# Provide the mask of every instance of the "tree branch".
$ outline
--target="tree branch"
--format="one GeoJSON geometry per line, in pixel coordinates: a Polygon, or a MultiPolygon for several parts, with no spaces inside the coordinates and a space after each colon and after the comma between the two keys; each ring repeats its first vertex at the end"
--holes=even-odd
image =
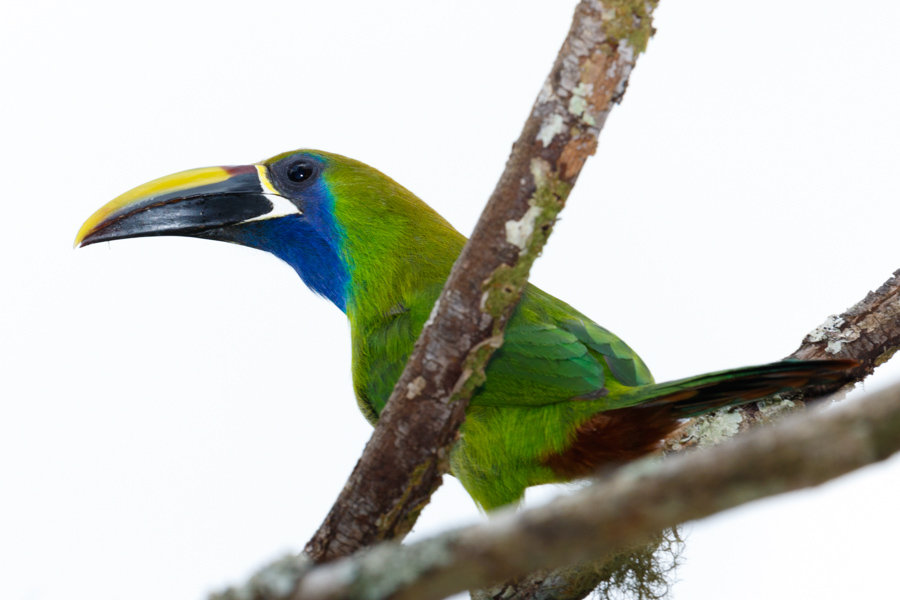
{"type": "Polygon", "coordinates": [[[598,135],[613,105],[621,100],[636,60],[652,34],[651,15],[657,0],[582,0],[576,10],[571,28],[494,191],[472,235],[461,254],[389,400],[364,453],[322,526],[305,548],[308,555],[317,562],[334,559],[381,540],[404,537],[447,471],[447,460],[470,396],[484,380],[484,369],[493,352],[503,343],[503,329],[525,285],[532,262],[537,258],[587,158],[596,151],[598,135]]]}
{"type": "Polygon", "coordinates": [[[284,594],[271,594],[271,588],[228,590],[218,600],[291,598],[309,600],[363,599],[438,599],[451,594],[531,572],[609,555],[621,546],[640,541],[667,527],[708,516],[761,498],[818,485],[866,465],[886,459],[900,449],[900,385],[887,390],[816,413],[792,415],[774,427],[760,428],[711,450],[690,452],[662,461],[643,461],[630,465],[572,495],[560,498],[547,505],[522,512],[506,511],[484,524],[455,530],[405,547],[392,542],[331,564],[308,569],[292,596],[286,579],[277,583],[284,594]]]}

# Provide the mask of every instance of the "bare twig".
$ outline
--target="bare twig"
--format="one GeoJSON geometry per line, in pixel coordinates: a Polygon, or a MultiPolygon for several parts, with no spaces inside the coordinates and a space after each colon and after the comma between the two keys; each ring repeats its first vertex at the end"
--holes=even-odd
{"type": "MultiPolygon", "coordinates": [[[[526,573],[608,555],[617,548],[643,539],[666,527],[711,515],[760,498],[817,485],[887,457],[900,450],[900,385],[821,412],[792,415],[773,427],[758,429],[711,450],[690,452],[662,461],[644,461],[633,464],[571,496],[562,497],[545,506],[521,512],[506,511],[484,524],[452,531],[405,547],[391,542],[349,558],[308,570],[293,594],[260,594],[261,587],[228,591],[217,597],[221,600],[289,598],[310,600],[364,599],[434,599],[526,573]]],[[[283,591],[294,589],[283,580],[277,583],[283,591]]]]}
{"type": "Polygon", "coordinates": [[[651,15],[657,0],[582,0],[576,9],[573,24],[519,138],[504,171],[470,239],[461,254],[391,396],[364,453],[324,523],[305,549],[309,557],[318,562],[345,556],[376,541],[404,537],[447,471],[446,461],[472,392],[484,381],[484,368],[492,353],[502,344],[504,326],[519,298],[529,272],[587,158],[596,151],[598,135],[613,105],[621,100],[636,60],[652,34],[651,15]]]}

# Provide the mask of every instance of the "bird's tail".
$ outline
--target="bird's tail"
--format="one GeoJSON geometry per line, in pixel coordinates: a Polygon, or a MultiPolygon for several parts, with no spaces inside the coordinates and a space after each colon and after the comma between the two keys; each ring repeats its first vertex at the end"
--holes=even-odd
{"type": "Polygon", "coordinates": [[[644,408],[667,406],[672,409],[671,415],[679,419],[695,417],[725,407],[734,406],[761,399],[767,396],[796,389],[828,385],[847,378],[849,371],[859,365],[855,360],[786,360],[768,364],[706,374],[644,387],[621,399],[624,405],[644,408]]]}
{"type": "Polygon", "coordinates": [[[578,427],[571,444],[563,453],[546,455],[543,462],[564,480],[588,475],[601,467],[619,464],[642,457],[659,449],[660,443],[679,427],[682,419],[698,416],[721,408],[743,404],[775,394],[800,388],[808,390],[817,386],[825,386],[849,379],[849,372],[860,364],[852,360],[787,361],[706,374],[679,380],[635,388],[632,392],[616,398],[615,405],[597,413],[578,427]]]}

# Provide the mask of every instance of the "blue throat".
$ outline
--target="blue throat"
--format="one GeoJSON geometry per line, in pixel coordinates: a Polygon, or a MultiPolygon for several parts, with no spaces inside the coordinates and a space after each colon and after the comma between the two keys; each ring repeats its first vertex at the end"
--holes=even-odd
{"type": "Polygon", "coordinates": [[[229,241],[269,252],[291,265],[307,286],[316,293],[328,299],[344,312],[346,312],[347,291],[350,278],[347,268],[334,247],[304,216],[296,215],[246,223],[230,229],[229,241]]]}

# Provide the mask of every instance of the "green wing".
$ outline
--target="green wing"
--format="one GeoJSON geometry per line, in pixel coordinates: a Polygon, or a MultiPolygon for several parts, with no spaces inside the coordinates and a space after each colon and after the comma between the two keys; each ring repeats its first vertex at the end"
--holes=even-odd
{"type": "Polygon", "coordinates": [[[561,326],[576,336],[580,341],[599,354],[615,380],[622,386],[633,387],[655,383],[648,368],[641,358],[626,344],[611,332],[585,318],[576,320],[567,320],[562,322],[561,326]]]}
{"type": "MultiPolygon", "coordinates": [[[[644,362],[620,339],[561,301],[529,284],[505,331],[504,344],[493,356],[487,368],[487,382],[476,393],[471,403],[478,406],[543,406],[573,400],[596,400],[616,397],[636,386],[654,383],[644,362]]],[[[367,419],[374,423],[403,368],[415,341],[440,289],[436,288],[422,291],[421,298],[410,299],[409,307],[398,305],[397,310],[363,327],[354,327],[354,383],[360,407],[367,419]]]]}
{"type": "Polygon", "coordinates": [[[491,406],[526,405],[538,406],[578,399],[598,399],[625,388],[654,383],[644,362],[623,342],[612,333],[594,323],[561,301],[529,285],[506,330],[503,345],[494,355],[487,369],[487,381],[472,400],[472,405],[491,406]]]}

